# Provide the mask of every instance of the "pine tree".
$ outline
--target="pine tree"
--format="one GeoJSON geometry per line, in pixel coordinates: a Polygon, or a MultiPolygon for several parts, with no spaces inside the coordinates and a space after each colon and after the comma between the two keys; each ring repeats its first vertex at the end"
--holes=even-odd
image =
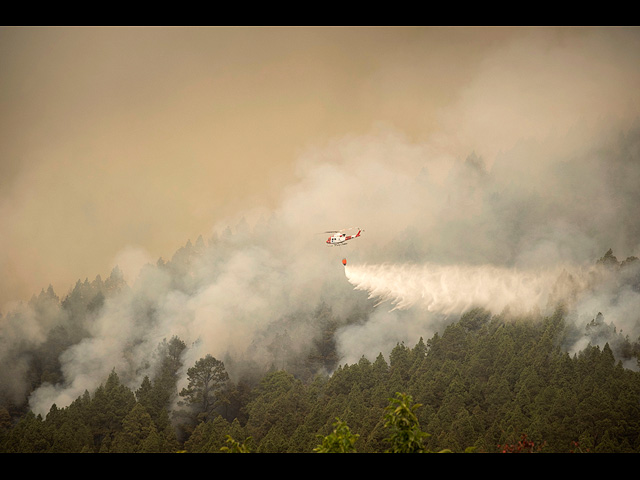
{"type": "Polygon", "coordinates": [[[118,376],[114,369],[109,376],[105,384],[98,387],[91,402],[90,409],[90,415],[91,428],[94,435],[95,443],[101,451],[105,450],[109,451],[110,444],[116,434],[122,430],[123,420],[129,413],[136,403],[135,396],[133,392],[125,386],[121,384],[118,376]]]}
{"type": "Polygon", "coordinates": [[[115,434],[111,447],[111,452],[120,453],[136,453],[144,451],[147,453],[158,453],[162,451],[161,442],[154,424],[151,417],[140,403],[136,403],[129,413],[125,416],[122,422],[122,429],[115,434]]]}
{"type": "Polygon", "coordinates": [[[227,385],[229,378],[222,362],[210,355],[207,356],[197,361],[195,365],[187,370],[187,375],[189,382],[187,387],[183,388],[179,395],[185,399],[181,404],[190,407],[199,421],[206,421],[208,417],[212,414],[213,410],[220,401],[222,392],[227,385]]]}

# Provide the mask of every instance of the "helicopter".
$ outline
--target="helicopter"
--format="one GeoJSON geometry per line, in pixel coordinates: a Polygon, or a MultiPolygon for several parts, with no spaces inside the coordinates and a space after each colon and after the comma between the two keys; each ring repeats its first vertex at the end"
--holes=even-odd
{"type": "Polygon", "coordinates": [[[343,232],[348,229],[329,231],[323,233],[330,233],[332,234],[326,241],[327,246],[341,246],[346,245],[347,241],[361,236],[361,234],[365,230],[359,228],[357,234],[353,235],[347,235],[343,232]]]}

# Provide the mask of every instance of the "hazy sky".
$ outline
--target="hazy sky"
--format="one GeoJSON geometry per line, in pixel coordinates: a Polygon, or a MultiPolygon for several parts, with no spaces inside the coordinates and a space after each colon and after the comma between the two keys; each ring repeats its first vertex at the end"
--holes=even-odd
{"type": "Polygon", "coordinates": [[[462,156],[481,145],[488,161],[502,148],[510,148],[523,132],[543,136],[546,128],[569,128],[577,122],[614,115],[638,115],[639,29],[599,28],[4,28],[0,29],[0,307],[9,300],[26,299],[51,283],[62,298],[78,279],[107,276],[121,252],[132,246],[144,248],[152,259],[168,258],[189,239],[210,235],[214,226],[256,205],[276,206],[283,188],[296,180],[295,162],[307,151],[341,136],[366,134],[382,124],[397,130],[412,141],[422,142],[446,132],[462,156]],[[539,61],[538,52],[552,53],[539,61]]]}

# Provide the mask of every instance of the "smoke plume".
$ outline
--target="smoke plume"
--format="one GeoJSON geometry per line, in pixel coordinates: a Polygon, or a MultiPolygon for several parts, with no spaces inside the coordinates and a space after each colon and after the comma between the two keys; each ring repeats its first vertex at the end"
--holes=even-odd
{"type": "MultiPolygon", "coordinates": [[[[304,355],[321,333],[318,318],[330,318],[337,323],[335,337],[340,364],[387,353],[397,342],[415,343],[421,336],[427,338],[468,308],[479,305],[495,311],[544,308],[560,291],[572,296],[573,317],[578,325],[592,320],[599,312],[632,336],[639,334],[640,293],[628,284],[605,279],[591,284],[590,267],[610,248],[623,258],[640,254],[640,127],[637,121],[640,90],[639,31],[595,29],[560,36],[537,30],[497,47],[478,62],[479,67],[447,105],[436,112],[438,128],[419,136],[380,122],[367,133],[339,136],[299,154],[292,183],[282,191],[275,208],[248,210],[220,221],[194,243],[189,242],[168,261],[149,262],[151,256],[138,246],[124,246],[116,261],[128,286],[113,290],[85,313],[71,310],[73,290],[61,300],[44,291],[41,301],[11,307],[0,321],[0,388],[17,399],[30,393],[26,372],[32,351],[46,347],[59,325],[75,325],[82,334],[67,350],[50,353],[58,359],[65,379],[61,382],[43,382],[29,397],[29,406],[38,413],[46,413],[54,402],[59,408],[101,384],[114,367],[122,381],[134,388],[155,371],[154,351],[162,340],[177,336],[186,343],[185,370],[208,353],[223,361],[232,376],[240,374],[241,366],[279,362],[275,346],[286,346],[290,355],[304,355]],[[366,228],[365,233],[344,247],[327,248],[319,232],[351,226],[366,228]]],[[[99,279],[76,286],[79,293],[108,283],[99,279]]],[[[109,278],[119,286],[117,271],[109,278]]]]}

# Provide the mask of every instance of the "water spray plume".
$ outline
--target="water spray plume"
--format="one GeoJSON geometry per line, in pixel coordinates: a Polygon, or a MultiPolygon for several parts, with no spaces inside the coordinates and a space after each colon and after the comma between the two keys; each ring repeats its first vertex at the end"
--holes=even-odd
{"type": "Polygon", "coordinates": [[[377,305],[389,301],[393,306],[392,310],[409,308],[415,306],[433,312],[445,314],[459,314],[471,307],[480,306],[499,314],[506,308],[518,311],[526,311],[545,306],[560,272],[529,272],[493,266],[444,266],[427,264],[423,265],[386,265],[352,265],[344,271],[348,280],[356,289],[368,292],[369,298],[378,300],[377,305]]]}

